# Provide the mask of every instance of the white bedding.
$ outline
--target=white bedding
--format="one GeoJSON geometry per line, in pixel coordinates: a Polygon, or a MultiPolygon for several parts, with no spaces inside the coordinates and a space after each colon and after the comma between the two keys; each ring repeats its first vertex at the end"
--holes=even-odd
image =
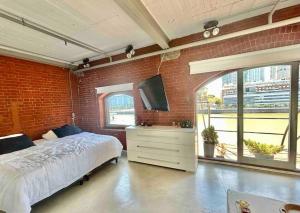
{"type": "Polygon", "coordinates": [[[45,142],[35,146],[19,151],[7,154],[0,155],[0,209],[9,213],[29,213],[32,205],[60,190],[68,186],[89,172],[105,162],[113,158],[121,156],[122,146],[118,139],[112,136],[100,135],[86,132],[45,142]]]}

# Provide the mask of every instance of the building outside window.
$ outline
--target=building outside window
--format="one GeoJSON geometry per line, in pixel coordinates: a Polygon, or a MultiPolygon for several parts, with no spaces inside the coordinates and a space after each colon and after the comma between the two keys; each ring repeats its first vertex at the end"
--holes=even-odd
{"type": "MultiPolygon", "coordinates": [[[[300,146],[295,147],[300,138],[299,133],[300,126],[298,123],[298,138],[291,134],[290,130],[295,132],[297,127],[292,121],[297,117],[295,110],[297,105],[299,113],[300,104],[296,103],[300,100],[300,81],[298,77],[295,73],[299,71],[299,63],[291,63],[287,64],[267,66],[232,72],[225,75],[205,85],[198,90],[196,98],[197,108],[197,122],[198,132],[201,133],[203,129],[211,125],[214,126],[219,136],[219,143],[215,148],[215,154],[214,158],[221,160],[228,160],[257,165],[289,169],[300,169],[300,146]]],[[[204,157],[202,136],[199,133],[199,155],[204,157]]]]}
{"type": "Polygon", "coordinates": [[[104,101],[105,103],[106,122],[106,126],[111,127],[122,127],[131,125],[135,125],[135,114],[134,103],[134,99],[130,92],[122,92],[120,93],[113,93],[107,96],[104,101]]]}

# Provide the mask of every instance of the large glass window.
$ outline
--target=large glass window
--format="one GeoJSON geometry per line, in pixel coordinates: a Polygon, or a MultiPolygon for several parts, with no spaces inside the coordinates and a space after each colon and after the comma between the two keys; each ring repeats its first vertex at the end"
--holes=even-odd
{"type": "Polygon", "coordinates": [[[300,98],[299,62],[279,65],[274,65],[248,69],[228,73],[221,77],[205,85],[198,90],[196,94],[196,107],[199,149],[200,156],[224,160],[233,160],[243,163],[287,169],[300,169],[300,120],[297,125],[297,114],[299,118],[300,105],[300,98]],[[201,134],[205,128],[213,126],[218,136],[218,144],[214,145],[214,150],[208,147],[209,142],[206,137],[206,144],[201,134]]]}
{"type": "MultiPolygon", "coordinates": [[[[243,86],[244,90],[243,95],[243,143],[243,156],[251,158],[262,162],[275,160],[280,161],[288,161],[289,143],[288,139],[290,103],[290,96],[291,80],[290,76],[291,72],[291,65],[279,65],[277,66],[269,66],[252,69],[247,70],[243,72],[243,86]]],[[[251,159],[247,162],[251,163],[253,159],[251,159]]]]}
{"type": "MultiPolygon", "coordinates": [[[[233,72],[225,75],[220,78],[213,81],[200,89],[197,93],[197,125],[200,132],[205,128],[209,126],[213,126],[218,134],[218,139],[219,143],[215,146],[214,157],[216,158],[237,161],[237,72],[233,72]]],[[[199,152],[200,156],[204,156],[204,146],[202,136],[199,139],[199,152]]]]}
{"type": "Polygon", "coordinates": [[[129,93],[113,93],[105,98],[106,123],[106,126],[124,126],[135,125],[135,118],[134,101],[133,96],[129,93]]]}

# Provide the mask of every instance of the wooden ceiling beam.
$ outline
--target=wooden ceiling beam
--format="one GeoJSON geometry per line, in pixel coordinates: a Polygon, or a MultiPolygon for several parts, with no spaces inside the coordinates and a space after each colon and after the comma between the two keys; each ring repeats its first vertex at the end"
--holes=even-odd
{"type": "Polygon", "coordinates": [[[163,49],[165,49],[169,48],[169,39],[152,16],[151,15],[144,5],[140,0],[114,0],[119,7],[139,26],[163,49]]]}

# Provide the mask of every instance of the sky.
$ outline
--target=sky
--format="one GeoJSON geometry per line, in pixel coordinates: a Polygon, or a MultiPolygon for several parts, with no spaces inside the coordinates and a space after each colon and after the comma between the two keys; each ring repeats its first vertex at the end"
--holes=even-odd
{"type": "Polygon", "coordinates": [[[219,98],[221,98],[222,86],[222,78],[219,78],[215,80],[205,86],[207,89],[208,87],[208,93],[209,95],[213,95],[219,98]]]}

